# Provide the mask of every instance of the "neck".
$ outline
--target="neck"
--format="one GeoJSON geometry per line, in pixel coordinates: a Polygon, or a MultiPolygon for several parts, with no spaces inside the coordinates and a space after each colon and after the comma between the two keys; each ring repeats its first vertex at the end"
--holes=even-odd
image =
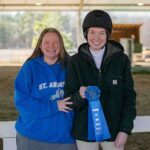
{"type": "Polygon", "coordinates": [[[105,49],[105,46],[104,46],[99,49],[94,49],[91,47],[89,47],[90,50],[94,52],[99,52],[105,49]]]}
{"type": "Polygon", "coordinates": [[[58,57],[54,58],[50,58],[52,59],[45,57],[44,56],[44,60],[47,64],[52,65],[56,63],[58,59],[58,57]]]}

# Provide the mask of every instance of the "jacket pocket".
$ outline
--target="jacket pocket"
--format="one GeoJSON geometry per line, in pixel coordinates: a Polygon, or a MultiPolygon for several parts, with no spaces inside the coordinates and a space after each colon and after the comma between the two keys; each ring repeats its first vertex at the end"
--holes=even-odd
{"type": "Polygon", "coordinates": [[[106,92],[108,100],[109,102],[109,100],[113,102],[111,103],[116,103],[114,102],[120,103],[122,102],[123,94],[123,81],[122,76],[115,76],[111,77],[106,80],[106,86],[107,92],[106,92]]]}

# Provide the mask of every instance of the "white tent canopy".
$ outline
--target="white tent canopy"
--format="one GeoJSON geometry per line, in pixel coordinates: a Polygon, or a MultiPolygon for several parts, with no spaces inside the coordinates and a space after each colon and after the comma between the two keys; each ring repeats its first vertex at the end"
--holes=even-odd
{"type": "Polygon", "coordinates": [[[20,10],[61,10],[67,10],[71,11],[76,10],[76,11],[87,10],[95,9],[114,10],[129,10],[133,11],[137,10],[137,11],[141,10],[148,11],[150,10],[150,0],[0,0],[0,11],[6,11],[11,10],[9,11],[15,10],[13,11],[20,10]]]}

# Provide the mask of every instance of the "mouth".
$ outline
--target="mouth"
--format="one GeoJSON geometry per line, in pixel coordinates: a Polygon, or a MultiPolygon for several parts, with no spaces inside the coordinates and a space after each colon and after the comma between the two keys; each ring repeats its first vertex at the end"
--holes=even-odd
{"type": "Polygon", "coordinates": [[[99,45],[103,42],[99,40],[98,40],[94,40],[92,41],[94,45],[99,45]]]}
{"type": "Polygon", "coordinates": [[[101,45],[101,42],[93,42],[94,45],[97,46],[101,45]]]}
{"type": "Polygon", "coordinates": [[[46,52],[51,53],[55,53],[56,51],[56,49],[46,49],[46,52]]]}

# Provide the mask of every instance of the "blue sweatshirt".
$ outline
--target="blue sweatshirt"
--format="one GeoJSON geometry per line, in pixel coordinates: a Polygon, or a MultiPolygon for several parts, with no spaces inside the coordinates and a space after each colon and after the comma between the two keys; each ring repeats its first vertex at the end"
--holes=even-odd
{"type": "Polygon", "coordinates": [[[53,65],[49,65],[43,61],[43,56],[41,56],[30,60],[25,63],[18,74],[15,81],[15,104],[19,113],[19,116],[16,122],[16,129],[18,133],[29,138],[37,140],[44,141],[51,143],[62,143],[66,144],[75,142],[71,135],[72,121],[72,112],[67,113],[59,111],[57,104],[57,100],[63,100],[64,90],[65,71],[62,67],[60,63],[55,64],[53,65]]]}

